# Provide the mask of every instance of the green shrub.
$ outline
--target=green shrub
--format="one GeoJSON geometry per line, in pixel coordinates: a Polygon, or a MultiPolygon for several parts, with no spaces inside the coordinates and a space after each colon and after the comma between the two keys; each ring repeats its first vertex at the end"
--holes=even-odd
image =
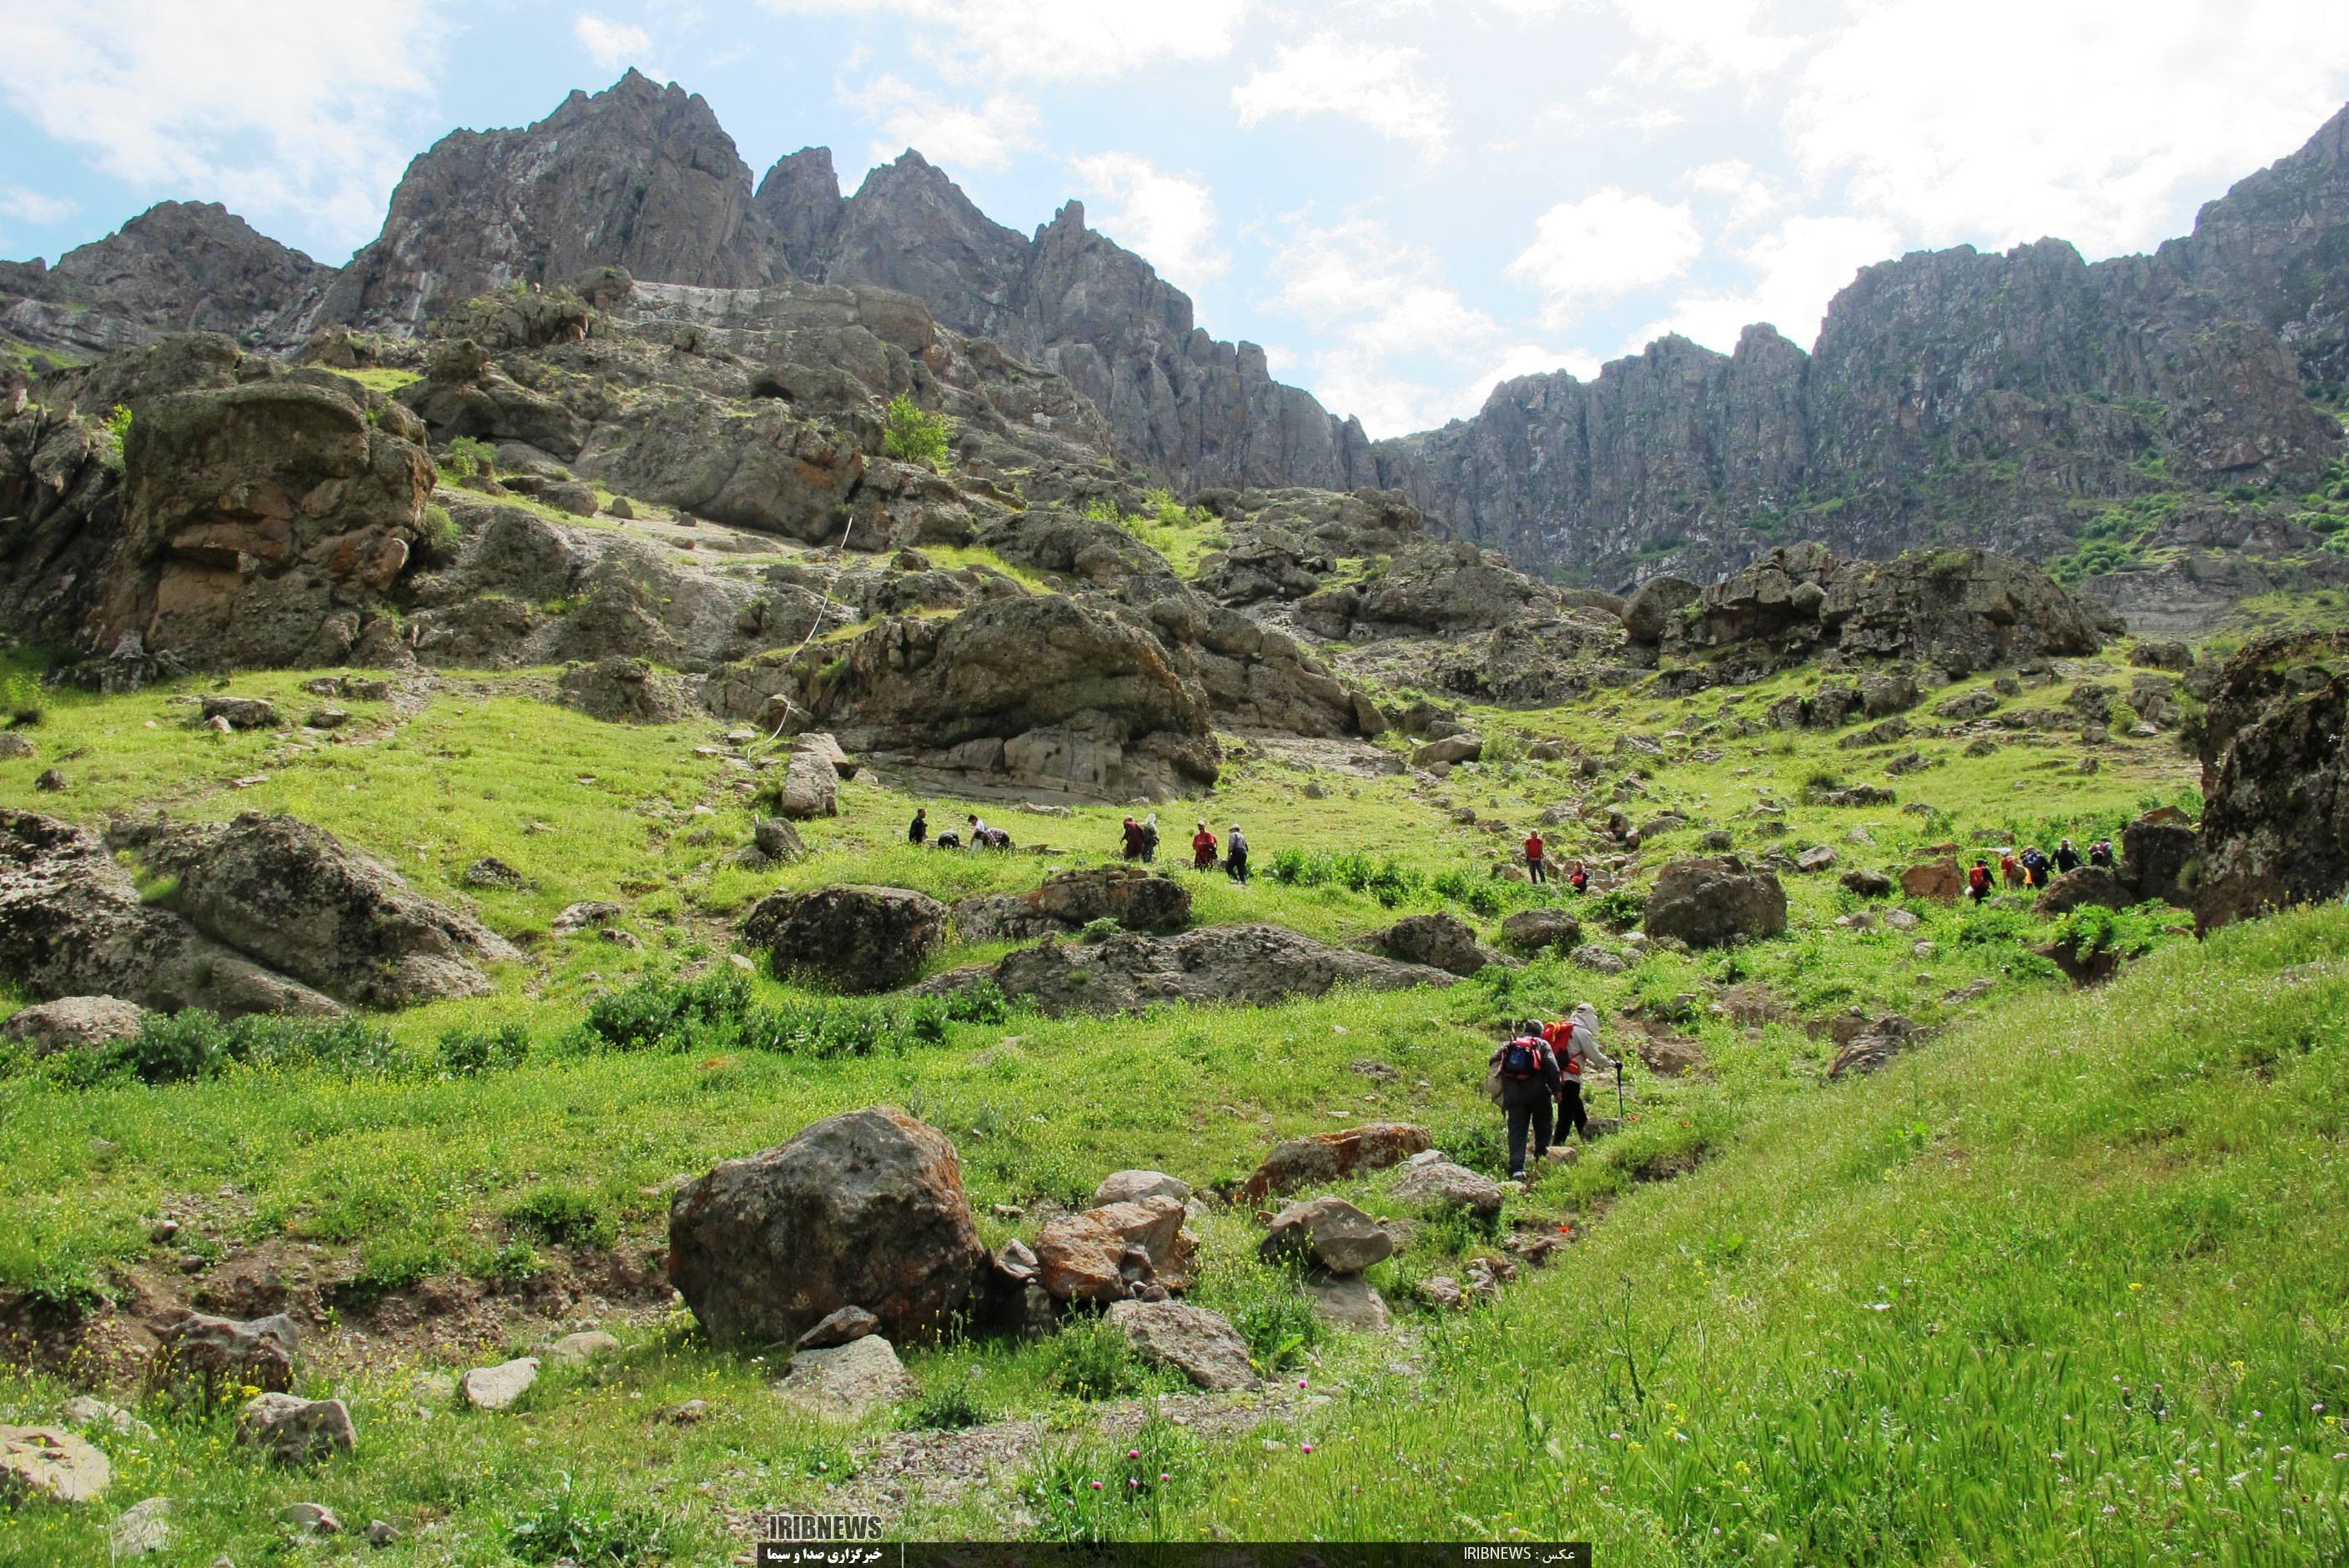
{"type": "Polygon", "coordinates": [[[490,474],[494,472],[495,449],[492,444],[477,438],[459,437],[450,440],[443,449],[440,464],[445,470],[460,479],[490,474]]]}
{"type": "Polygon", "coordinates": [[[0,720],[14,726],[38,725],[46,716],[46,701],[39,679],[28,670],[13,669],[0,676],[0,720]]]}
{"type": "Polygon", "coordinates": [[[217,1077],[237,1068],[322,1067],[347,1072],[383,1072],[398,1061],[398,1047],[387,1029],[357,1018],[301,1018],[252,1015],[228,1022],[199,1008],[176,1014],[149,1013],[138,1034],[98,1049],[63,1053],[47,1060],[47,1068],[71,1083],[87,1086],[124,1076],[155,1085],[217,1077]]]}
{"type": "Polygon", "coordinates": [[[1646,897],[1639,889],[1625,887],[1609,890],[1591,899],[1592,913],[1615,931],[1627,930],[1640,923],[1644,914],[1646,897]]]}
{"type": "Polygon", "coordinates": [[[106,468],[117,473],[120,472],[124,465],[126,447],[133,418],[132,411],[123,405],[116,405],[109,412],[104,422],[105,449],[101,459],[106,468]]]}
{"type": "Polygon", "coordinates": [[[527,1052],[529,1041],[527,1026],[518,1022],[510,1022],[492,1027],[456,1026],[440,1034],[437,1047],[440,1074],[451,1078],[477,1077],[518,1067],[527,1052]]]}
{"type": "Polygon", "coordinates": [[[949,422],[944,415],[926,412],[904,392],[893,397],[886,408],[883,451],[889,458],[942,470],[947,461],[950,431],[949,422]]]}
{"type": "Polygon", "coordinates": [[[609,1490],[575,1491],[569,1474],[561,1474],[558,1487],[535,1506],[516,1517],[509,1527],[504,1545],[512,1556],[526,1563],[545,1565],[567,1562],[584,1568],[647,1563],[667,1557],[674,1542],[670,1525],[657,1511],[644,1505],[620,1502],[609,1490]]]}
{"type": "Polygon", "coordinates": [[[1098,1400],[1140,1392],[1147,1382],[1146,1373],[1123,1334],[1102,1317],[1089,1317],[1071,1323],[1044,1345],[1041,1359],[1044,1383],[1054,1390],[1081,1399],[1098,1400]]]}
{"type": "Polygon", "coordinates": [[[539,1188],[504,1212],[503,1218],[514,1230],[533,1235],[549,1243],[597,1250],[609,1248],[617,1239],[617,1220],[607,1212],[594,1195],[576,1188],[552,1185],[539,1188]]]}
{"type": "Polygon", "coordinates": [[[1009,1011],[1003,992],[989,982],[956,995],[876,1002],[815,996],[771,1006],[755,1001],[747,977],[731,972],[693,979],[647,978],[595,999],[573,1040],[585,1050],[659,1050],[709,1054],[739,1049],[826,1059],[895,1051],[944,1040],[948,1025],[958,1022],[999,1022],[1009,1011]]]}
{"type": "Polygon", "coordinates": [[[427,544],[438,550],[445,551],[455,547],[460,536],[460,531],[447,508],[436,503],[424,508],[420,531],[421,536],[427,544]]]}
{"type": "Polygon", "coordinates": [[[941,1367],[935,1387],[926,1387],[921,1395],[902,1412],[899,1424],[902,1430],[936,1429],[952,1430],[984,1425],[994,1418],[978,1392],[976,1376],[957,1374],[950,1365],[941,1367]]]}

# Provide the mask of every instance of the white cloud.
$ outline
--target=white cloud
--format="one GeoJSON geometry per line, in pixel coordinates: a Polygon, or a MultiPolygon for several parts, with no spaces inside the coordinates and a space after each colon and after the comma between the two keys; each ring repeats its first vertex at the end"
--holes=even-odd
{"type": "Polygon", "coordinates": [[[895,19],[893,31],[910,40],[914,54],[960,77],[980,81],[1102,79],[1121,76],[1148,63],[1201,63],[1226,57],[1247,8],[1247,0],[1123,0],[1110,5],[1096,0],[759,0],[763,8],[782,15],[886,15],[895,19]]]}
{"type": "Polygon", "coordinates": [[[1450,136],[1450,108],[1444,90],[1421,76],[1421,52],[1413,48],[1355,43],[1325,32],[1302,44],[1277,46],[1271,67],[1259,68],[1231,90],[1240,126],[1249,129],[1271,116],[1328,113],[1352,119],[1384,137],[1435,152],[1450,136]]]}
{"type": "Polygon", "coordinates": [[[1704,249],[1690,207],[1608,187],[1577,201],[1556,204],[1538,218],[1534,241],[1505,269],[1506,274],[1538,290],[1546,297],[1540,318],[1548,326],[1567,325],[1587,303],[1610,298],[1682,275],[1704,249]]]}
{"type": "Polygon", "coordinates": [[[2349,7],[2304,0],[2246,0],[2220,8],[2198,0],[2147,0],[2125,7],[2090,0],[1981,0],[1957,23],[1942,0],[1891,0],[1865,12],[1807,64],[1785,115],[1788,141],[1805,173],[1817,185],[1845,182],[1847,207],[1885,216],[1924,242],[2004,246],[2052,234],[2072,240],[2092,256],[2147,247],[2169,233],[2189,197],[2210,193],[2296,146],[2342,102],[2343,61],[2349,58],[2349,7]]]}
{"type": "Polygon", "coordinates": [[[1761,26],[1762,0],[1616,0],[1616,9],[1642,50],[1618,64],[1617,71],[1634,79],[1660,81],[1691,91],[1713,88],[1732,81],[1749,82],[1778,71],[1801,49],[1800,40],[1764,30],[1761,26]]]}
{"type": "Polygon", "coordinates": [[[1702,165],[1687,170],[1680,182],[1702,197],[1713,198],[1720,204],[1723,225],[1733,229],[1744,227],[1772,214],[1785,205],[1787,198],[1745,160],[1732,159],[1702,165]]]}
{"type": "Polygon", "coordinates": [[[1352,217],[1331,225],[1297,222],[1276,252],[1268,271],[1283,286],[1264,306],[1299,316],[1311,331],[1315,348],[1302,356],[1284,356],[1284,364],[1334,412],[1357,416],[1374,438],[1404,434],[1474,412],[1498,381],[1539,369],[1596,370],[1590,356],[1516,342],[1489,315],[1466,302],[1444,279],[1435,256],[1423,247],[1398,241],[1372,219],[1352,217]]]}
{"type": "Polygon", "coordinates": [[[640,26],[615,22],[591,13],[582,13],[574,22],[574,35],[598,66],[607,70],[641,62],[650,48],[650,36],[640,26]]]}
{"type": "Polygon", "coordinates": [[[998,92],[976,106],[951,104],[895,76],[884,74],[845,96],[881,124],[885,135],[871,144],[870,155],[874,163],[887,161],[906,147],[916,150],[932,162],[948,169],[998,169],[1006,166],[1014,155],[1038,147],[1039,111],[1031,101],[1014,94],[998,92]]]}
{"type": "Polygon", "coordinates": [[[1152,263],[1163,275],[1178,282],[1218,276],[1228,269],[1230,257],[1217,245],[1218,220],[1211,190],[1194,175],[1170,173],[1135,154],[1113,151],[1070,160],[1082,195],[1100,198],[1110,205],[1087,216],[1093,226],[1152,263]]]}
{"type": "Polygon", "coordinates": [[[8,46],[0,52],[0,93],[47,136],[91,149],[98,168],[153,195],[222,200],[250,220],[295,220],[317,239],[342,245],[367,238],[378,228],[389,189],[418,142],[404,120],[409,106],[430,100],[432,51],[440,29],[430,0],[379,0],[364,6],[319,6],[304,0],[220,0],[200,6],[163,0],[87,0],[72,7],[10,5],[4,23],[8,46]]]}
{"type": "Polygon", "coordinates": [[[60,222],[77,211],[78,204],[71,200],[53,197],[12,184],[0,184],[0,215],[36,224],[45,225],[60,222]]]}
{"type": "Polygon", "coordinates": [[[1815,343],[1826,304],[1862,267],[1897,253],[1900,241],[1896,230],[1878,221],[1851,216],[1807,216],[1793,218],[1744,250],[1741,256],[1754,276],[1750,286],[1743,291],[1707,291],[1682,297],[1668,314],[1638,329],[1624,344],[1626,352],[1636,352],[1657,338],[1674,332],[1724,353],[1733,350],[1744,325],[1767,323],[1806,350],[1815,343]]]}

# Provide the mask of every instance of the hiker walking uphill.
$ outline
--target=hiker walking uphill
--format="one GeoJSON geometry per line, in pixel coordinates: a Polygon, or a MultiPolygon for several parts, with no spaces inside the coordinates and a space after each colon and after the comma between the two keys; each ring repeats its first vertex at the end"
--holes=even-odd
{"type": "Polygon", "coordinates": [[[1547,883],[1546,861],[1546,846],[1537,828],[1530,832],[1524,844],[1524,851],[1530,882],[1536,885],[1547,883]]]}
{"type": "Polygon", "coordinates": [[[1203,820],[1198,822],[1192,842],[1195,870],[1203,872],[1214,869],[1217,859],[1217,841],[1203,820]]]}
{"type": "Polygon", "coordinates": [[[2088,863],[2093,866],[2109,869],[2114,868],[2115,861],[2113,847],[2108,838],[2100,838],[2088,848],[2088,863]]]}
{"type": "Polygon", "coordinates": [[[1142,844],[1141,861],[1145,864],[1154,863],[1159,842],[1159,832],[1156,812],[1151,812],[1141,822],[1142,844]]]}
{"type": "Polygon", "coordinates": [[[1979,857],[1967,873],[1969,896],[1977,905],[1986,901],[1992,892],[1992,879],[1986,859],[1979,857]]]}
{"type": "Polygon", "coordinates": [[[1507,1132],[1509,1173],[1513,1180],[1523,1179],[1526,1171],[1527,1136],[1531,1133],[1533,1160],[1544,1159],[1550,1142],[1553,1099],[1558,1094],[1561,1077],[1557,1056],[1544,1037],[1542,1025],[1536,1019],[1516,1023],[1488,1061],[1487,1093],[1505,1112],[1507,1132]]]}
{"type": "Polygon", "coordinates": [[[1123,821],[1123,856],[1128,861],[1139,861],[1144,858],[1145,843],[1143,825],[1133,817],[1129,815],[1123,821]]]}
{"type": "Polygon", "coordinates": [[[1596,1008],[1588,1002],[1578,1003],[1569,1019],[1546,1026],[1543,1034],[1559,1065],[1558,1108],[1555,1136],[1562,1142],[1569,1124],[1586,1143],[1589,1139],[1588,1119],[1581,1091],[1586,1076],[1613,1070],[1619,1072],[1619,1065],[1599,1048],[1596,1008]]]}
{"type": "Polygon", "coordinates": [[[1247,882],[1249,848],[1238,824],[1232,823],[1226,843],[1226,867],[1227,874],[1235,882],[1244,885],[1247,882]]]}
{"type": "Polygon", "coordinates": [[[2061,840],[2054,856],[2054,862],[2057,874],[2067,874],[2079,867],[2082,862],[2081,855],[2067,837],[2061,840]]]}

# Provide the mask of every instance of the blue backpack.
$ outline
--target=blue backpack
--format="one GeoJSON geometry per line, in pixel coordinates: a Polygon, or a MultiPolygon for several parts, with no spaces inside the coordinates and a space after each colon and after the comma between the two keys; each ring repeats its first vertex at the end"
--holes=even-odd
{"type": "Polygon", "coordinates": [[[1544,1042],[1534,1037],[1521,1037],[1510,1041],[1504,1048],[1501,1062],[1501,1070],[1504,1077],[1521,1081],[1541,1076],[1543,1057],[1546,1049],[1544,1042]]]}

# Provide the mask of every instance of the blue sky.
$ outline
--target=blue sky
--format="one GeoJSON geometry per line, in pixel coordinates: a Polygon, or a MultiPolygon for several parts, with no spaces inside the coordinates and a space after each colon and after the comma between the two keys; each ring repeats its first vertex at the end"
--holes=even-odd
{"type": "Polygon", "coordinates": [[[706,96],[754,173],[805,144],[830,145],[847,185],[909,144],[946,168],[997,221],[1028,231],[1078,195],[1095,226],[1146,255],[1196,300],[1202,325],[1266,345],[1276,370],[1386,437],[1471,413],[1502,376],[1596,366],[1674,329],[1725,351],[1746,322],[1765,319],[1807,347],[1826,302],[1860,264],[1920,247],[2067,237],[2092,258],[2141,249],[2189,228],[2198,203],[2300,144],[2349,97],[2349,7],[2333,0],[374,0],[347,6],[254,0],[0,0],[0,256],[57,255],[164,197],[222,200],[264,232],[335,263],[372,236],[405,161],[450,128],[525,124],[633,65],[706,96]]]}

